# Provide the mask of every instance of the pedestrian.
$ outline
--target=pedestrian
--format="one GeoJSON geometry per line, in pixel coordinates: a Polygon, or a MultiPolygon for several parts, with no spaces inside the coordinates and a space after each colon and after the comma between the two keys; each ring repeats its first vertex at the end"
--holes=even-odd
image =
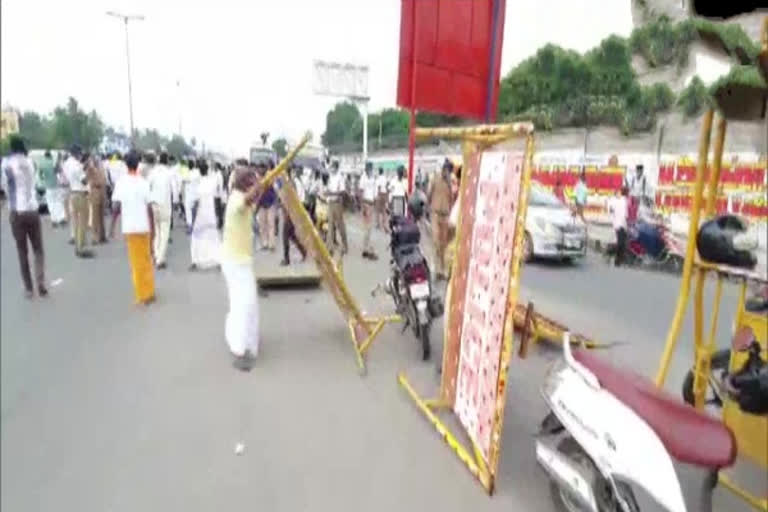
{"type": "Polygon", "coordinates": [[[553,192],[554,196],[563,204],[565,204],[566,200],[564,191],[564,187],[562,183],[562,179],[559,175],[556,179],[556,181],[553,192]]]}
{"type": "MultiPolygon", "coordinates": [[[[257,220],[259,229],[260,245],[262,250],[274,251],[276,247],[275,220],[277,195],[274,187],[270,185],[261,193],[257,208],[257,220]]],[[[261,178],[266,175],[267,167],[265,164],[258,164],[258,171],[261,178]]]]}
{"type": "MultiPolygon", "coordinates": [[[[280,262],[282,266],[290,265],[290,244],[292,241],[302,255],[302,262],[305,261],[307,253],[303,245],[297,237],[294,225],[284,204],[281,203],[283,219],[283,231],[282,235],[283,245],[283,260],[280,262]]],[[[293,176],[290,169],[287,171],[288,179],[296,183],[295,187],[302,186],[302,195],[303,193],[303,187],[299,178],[293,176]]],[[[300,166],[297,172],[301,173],[300,166]]],[[[298,199],[302,200],[301,195],[298,199]]]]}
{"type": "Polygon", "coordinates": [[[215,202],[217,183],[215,176],[209,172],[209,163],[201,158],[196,165],[200,176],[195,189],[192,190],[193,197],[192,206],[192,218],[188,232],[191,237],[190,243],[191,263],[189,270],[208,269],[220,266],[220,251],[221,243],[220,234],[218,230],[215,209],[215,202]]]}
{"type": "Polygon", "coordinates": [[[637,219],[638,211],[641,203],[647,196],[647,186],[646,179],[644,175],[644,167],[642,164],[638,164],[634,175],[630,177],[626,184],[629,190],[628,209],[628,223],[634,223],[637,219]]]}
{"type": "Polygon", "coordinates": [[[405,176],[405,166],[399,165],[396,176],[388,183],[388,194],[389,198],[388,202],[390,209],[391,215],[397,215],[404,216],[407,202],[408,193],[408,187],[407,180],[405,176]],[[396,203],[397,210],[394,210],[395,204],[396,203]]]}
{"type": "Polygon", "coordinates": [[[619,196],[614,197],[609,206],[612,216],[612,222],[616,237],[616,251],[614,263],[617,268],[624,263],[626,250],[627,238],[628,204],[627,196],[629,191],[625,185],[622,189],[619,196]]]}
{"type": "Polygon", "coordinates": [[[121,177],[115,185],[112,199],[113,205],[113,211],[110,229],[110,238],[114,238],[116,222],[122,217],[122,232],[125,238],[132,275],[135,299],[135,304],[142,304],[147,305],[155,301],[154,277],[152,248],[155,235],[153,213],[151,206],[150,188],[148,183],[138,172],[140,157],[136,151],[130,151],[125,158],[127,173],[121,177]]]}
{"type": "Polygon", "coordinates": [[[36,194],[37,180],[34,165],[27,155],[26,146],[21,138],[14,135],[9,139],[10,155],[2,160],[1,185],[8,201],[9,219],[12,233],[15,240],[21,275],[27,299],[32,299],[34,289],[29,264],[27,240],[29,240],[34,255],[35,277],[39,297],[46,297],[48,292],[45,280],[45,271],[44,254],[41,224],[36,194]]]}
{"type": "Polygon", "coordinates": [[[345,222],[344,218],[343,199],[346,193],[344,176],[339,171],[339,161],[334,161],[331,165],[326,194],[328,205],[329,222],[328,231],[333,247],[338,247],[337,231],[341,239],[341,255],[347,254],[348,248],[345,222]]]}
{"type": "Polygon", "coordinates": [[[258,299],[253,264],[253,231],[251,225],[256,203],[261,190],[256,173],[244,166],[240,166],[234,172],[232,179],[232,190],[226,206],[221,265],[227,288],[229,300],[229,308],[225,323],[225,338],[228,346],[235,359],[233,364],[236,368],[246,371],[250,370],[250,360],[257,355],[259,344],[259,320],[258,299]]]}
{"type": "Polygon", "coordinates": [[[222,164],[217,161],[214,166],[214,170],[213,174],[216,180],[215,209],[217,220],[217,228],[220,232],[223,228],[224,212],[224,206],[226,199],[224,184],[224,168],[222,164]]]}
{"type": "Polygon", "coordinates": [[[70,155],[64,163],[63,171],[69,185],[71,208],[71,221],[73,226],[75,251],[76,256],[82,258],[90,258],[94,256],[93,252],[85,248],[89,216],[89,205],[87,183],[87,176],[82,162],[83,154],[81,149],[77,144],[71,148],[70,155]]]}
{"type": "Polygon", "coordinates": [[[373,168],[372,163],[367,162],[365,168],[365,173],[360,180],[360,187],[362,194],[362,211],[364,226],[364,233],[362,257],[372,260],[377,260],[378,257],[371,243],[371,233],[374,222],[375,204],[377,196],[377,190],[376,179],[373,175],[373,168]]]}
{"type": "Polygon", "coordinates": [[[376,203],[375,207],[376,221],[376,227],[387,233],[388,229],[386,216],[387,202],[387,193],[388,181],[384,173],[384,169],[379,167],[375,183],[376,183],[376,203]]]}
{"type": "Polygon", "coordinates": [[[170,233],[172,218],[172,198],[177,195],[175,178],[169,166],[169,155],[165,152],[161,152],[158,165],[154,166],[150,174],[148,182],[150,189],[151,202],[153,213],[154,230],[155,234],[153,248],[157,269],[166,269],[166,256],[170,233]]]}
{"type": "Polygon", "coordinates": [[[106,173],[97,154],[93,156],[87,160],[85,168],[89,189],[88,197],[89,197],[90,214],[92,229],[92,242],[102,244],[107,242],[104,222],[104,218],[106,206],[107,182],[106,173]]]}
{"type": "Polygon", "coordinates": [[[450,179],[453,172],[453,164],[446,158],[441,169],[440,175],[433,177],[430,183],[427,195],[427,201],[430,206],[430,215],[432,227],[432,237],[435,248],[436,268],[436,276],[438,280],[447,278],[445,258],[445,250],[448,243],[448,217],[451,210],[452,196],[450,179]]]}
{"type": "Polygon", "coordinates": [[[56,228],[63,224],[66,217],[63,202],[60,193],[58,178],[56,171],[56,163],[54,161],[50,150],[46,150],[43,157],[38,166],[38,181],[45,189],[45,195],[52,226],[56,228]]]}
{"type": "Polygon", "coordinates": [[[586,174],[583,169],[579,176],[579,180],[575,189],[575,205],[576,213],[586,225],[586,221],[584,213],[588,194],[588,188],[586,182],[586,174]]]}
{"type": "Polygon", "coordinates": [[[187,171],[183,176],[182,186],[184,199],[183,202],[185,219],[187,227],[192,226],[192,206],[195,199],[195,192],[199,182],[200,177],[200,173],[194,160],[190,159],[188,161],[187,171]]]}

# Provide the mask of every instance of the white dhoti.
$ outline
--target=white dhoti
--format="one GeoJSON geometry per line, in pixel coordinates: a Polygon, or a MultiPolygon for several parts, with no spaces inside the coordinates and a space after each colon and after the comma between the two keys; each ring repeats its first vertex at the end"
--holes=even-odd
{"type": "Polygon", "coordinates": [[[198,184],[197,192],[194,196],[195,200],[192,204],[197,203],[197,210],[190,242],[191,260],[199,269],[211,268],[220,265],[221,236],[218,229],[214,198],[215,194],[215,182],[207,177],[198,184]]]}
{"type": "Polygon", "coordinates": [[[65,190],[59,187],[55,187],[46,189],[46,201],[50,216],[51,222],[58,224],[66,220],[67,218],[65,206],[65,190]]]}
{"type": "Polygon", "coordinates": [[[226,282],[229,299],[229,309],[225,323],[225,337],[230,351],[237,357],[243,356],[247,349],[253,357],[258,354],[259,336],[259,321],[258,300],[255,277],[251,262],[243,263],[235,263],[224,261],[222,265],[222,272],[226,282]]]}

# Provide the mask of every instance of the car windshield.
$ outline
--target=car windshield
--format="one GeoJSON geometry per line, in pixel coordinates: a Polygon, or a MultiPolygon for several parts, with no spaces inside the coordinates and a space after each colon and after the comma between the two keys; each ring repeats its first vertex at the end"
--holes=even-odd
{"type": "Polygon", "coordinates": [[[565,208],[565,205],[560,200],[547,190],[537,185],[532,185],[530,189],[529,205],[553,208],[565,208]]]}

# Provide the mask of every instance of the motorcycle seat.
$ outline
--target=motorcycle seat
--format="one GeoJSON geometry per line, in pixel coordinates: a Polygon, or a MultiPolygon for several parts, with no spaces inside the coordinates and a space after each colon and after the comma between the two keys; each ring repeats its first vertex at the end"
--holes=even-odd
{"type": "Polygon", "coordinates": [[[717,469],[730,466],[734,463],[737,452],[737,446],[732,432],[719,420],[712,418],[659,389],[646,378],[631,372],[610,365],[586,350],[575,350],[573,354],[574,358],[596,376],[601,386],[632,410],[646,422],[657,435],[670,454],[678,461],[710,469],[717,469]]]}

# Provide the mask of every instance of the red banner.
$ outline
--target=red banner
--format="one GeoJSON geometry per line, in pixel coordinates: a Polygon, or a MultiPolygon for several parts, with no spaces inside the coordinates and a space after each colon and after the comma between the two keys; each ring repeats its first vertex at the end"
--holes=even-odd
{"type": "Polygon", "coordinates": [[[491,122],[495,119],[497,107],[506,0],[401,0],[401,7],[399,70],[397,96],[397,104],[402,107],[467,117],[491,122]]]}

